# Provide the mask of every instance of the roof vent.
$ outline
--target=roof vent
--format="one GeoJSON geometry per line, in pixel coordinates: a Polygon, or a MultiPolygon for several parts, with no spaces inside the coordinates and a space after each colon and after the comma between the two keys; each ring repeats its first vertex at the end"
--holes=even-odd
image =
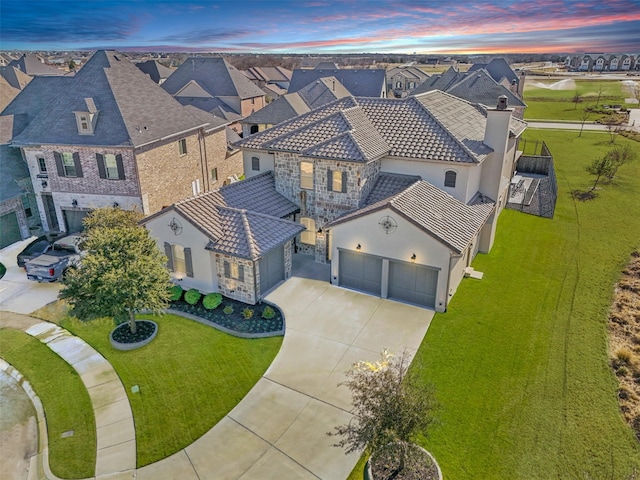
{"type": "Polygon", "coordinates": [[[502,95],[498,97],[498,103],[496,108],[499,110],[506,110],[508,106],[508,101],[506,96],[504,95],[502,95]]]}

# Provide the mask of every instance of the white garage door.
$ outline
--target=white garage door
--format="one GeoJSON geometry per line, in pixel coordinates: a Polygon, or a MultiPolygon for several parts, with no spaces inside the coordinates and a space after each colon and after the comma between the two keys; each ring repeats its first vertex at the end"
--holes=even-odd
{"type": "Polygon", "coordinates": [[[358,252],[339,250],[339,285],[381,296],[382,267],[382,258],[376,257],[358,252]]]}
{"type": "Polygon", "coordinates": [[[438,271],[429,267],[402,262],[398,262],[390,260],[389,265],[388,298],[391,298],[419,305],[430,307],[435,307],[435,301],[437,289],[437,285],[438,271]]]}

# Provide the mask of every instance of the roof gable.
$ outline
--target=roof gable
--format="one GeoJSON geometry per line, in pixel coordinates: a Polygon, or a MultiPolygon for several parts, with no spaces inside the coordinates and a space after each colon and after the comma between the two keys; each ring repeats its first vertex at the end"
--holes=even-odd
{"type": "Polygon", "coordinates": [[[383,69],[332,69],[317,68],[313,69],[294,69],[289,88],[289,92],[296,92],[313,82],[321,78],[334,76],[353,96],[359,96],[380,97],[386,93],[386,71],[383,69]]]}

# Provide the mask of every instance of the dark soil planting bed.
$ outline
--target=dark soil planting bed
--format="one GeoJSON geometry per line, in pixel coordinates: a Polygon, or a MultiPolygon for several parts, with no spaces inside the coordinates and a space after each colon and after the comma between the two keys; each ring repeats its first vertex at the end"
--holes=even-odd
{"type": "Polygon", "coordinates": [[[111,344],[117,349],[122,350],[130,350],[141,347],[147,344],[156,337],[158,328],[156,323],[150,320],[137,320],[136,323],[137,328],[135,333],[131,333],[130,327],[128,322],[120,324],[111,332],[110,337],[111,344]]]}
{"type": "Polygon", "coordinates": [[[261,336],[284,334],[284,318],[281,311],[277,306],[264,303],[256,305],[250,305],[224,297],[222,303],[216,308],[212,310],[205,309],[200,300],[193,306],[182,300],[170,302],[170,309],[190,314],[234,332],[241,334],[261,336]],[[267,307],[274,312],[273,318],[263,318],[263,313],[267,307]],[[250,318],[245,318],[243,313],[247,309],[253,312],[250,318]],[[232,309],[232,313],[226,313],[224,309],[228,312],[232,309]]]}

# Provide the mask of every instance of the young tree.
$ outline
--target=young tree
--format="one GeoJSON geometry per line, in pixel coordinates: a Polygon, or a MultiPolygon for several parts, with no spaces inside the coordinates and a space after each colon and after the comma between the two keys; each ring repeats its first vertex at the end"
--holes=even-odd
{"type": "Polygon", "coordinates": [[[374,457],[392,448],[397,457],[394,476],[403,470],[409,459],[416,451],[411,444],[417,434],[427,435],[428,428],[435,422],[433,413],[437,406],[432,389],[423,387],[415,374],[409,371],[410,360],[407,351],[396,357],[383,350],[379,362],[357,362],[347,374],[347,380],[343,383],[351,390],[354,418],[350,423],[336,427],[334,432],[329,432],[328,436],[339,436],[343,438],[335,445],[346,449],[346,454],[367,448],[374,457]]]}
{"type": "Polygon", "coordinates": [[[607,182],[611,182],[617,173],[619,167],[636,159],[638,155],[637,151],[633,150],[629,145],[617,146],[605,154],[611,166],[606,173],[607,182]]]}
{"type": "Polygon", "coordinates": [[[602,177],[608,177],[611,173],[612,169],[612,165],[611,160],[607,155],[602,156],[604,157],[597,158],[592,161],[592,163],[585,167],[586,171],[590,174],[596,177],[593,187],[589,190],[588,194],[594,191],[602,177]]]}
{"type": "Polygon", "coordinates": [[[128,319],[131,333],[136,333],[135,312],[145,310],[157,313],[168,307],[170,276],[166,266],[166,257],[159,249],[147,230],[136,223],[137,213],[109,207],[94,210],[84,221],[85,229],[82,245],[86,252],[77,268],[69,271],[62,281],[64,286],[59,295],[62,299],[67,299],[73,308],[73,313],[83,319],[111,316],[117,319],[128,319]]]}
{"type": "Polygon", "coordinates": [[[588,119],[590,112],[587,108],[584,108],[581,113],[581,127],[579,135],[579,137],[581,137],[583,130],[585,124],[588,119]]]}
{"type": "Polygon", "coordinates": [[[576,89],[576,90],[573,96],[572,100],[574,104],[574,109],[577,109],[577,104],[581,102],[582,102],[582,96],[580,92],[576,89]]]}

